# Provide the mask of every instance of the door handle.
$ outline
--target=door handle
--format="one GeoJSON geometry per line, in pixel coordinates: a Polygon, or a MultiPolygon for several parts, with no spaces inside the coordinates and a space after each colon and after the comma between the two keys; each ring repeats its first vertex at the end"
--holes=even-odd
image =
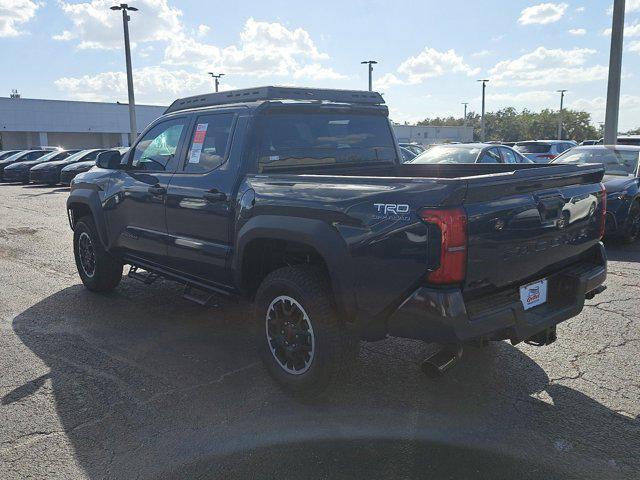
{"type": "Polygon", "coordinates": [[[207,201],[212,202],[217,202],[226,201],[228,196],[224,193],[214,189],[207,192],[205,192],[203,196],[207,201]]]}
{"type": "Polygon", "coordinates": [[[157,186],[152,186],[148,188],[148,192],[154,195],[162,195],[166,194],[166,189],[165,187],[157,186]]]}

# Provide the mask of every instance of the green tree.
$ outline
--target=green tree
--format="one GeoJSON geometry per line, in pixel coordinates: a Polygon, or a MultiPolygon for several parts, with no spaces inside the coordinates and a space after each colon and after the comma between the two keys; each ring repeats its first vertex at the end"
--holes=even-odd
{"type": "MultiPolygon", "coordinates": [[[[497,111],[485,113],[486,140],[509,142],[538,139],[553,139],[557,138],[558,112],[550,109],[545,109],[539,112],[535,112],[525,109],[519,112],[514,107],[507,107],[497,111]]],[[[593,139],[600,138],[599,131],[591,122],[591,115],[587,112],[567,109],[563,113],[563,138],[570,139],[580,142],[586,139],[593,139]]],[[[464,118],[448,117],[441,117],[429,118],[417,123],[423,126],[441,126],[450,125],[457,126],[465,124],[464,118]]],[[[474,112],[468,112],[466,124],[474,128],[474,139],[480,140],[481,120],[480,115],[474,112]]]]}

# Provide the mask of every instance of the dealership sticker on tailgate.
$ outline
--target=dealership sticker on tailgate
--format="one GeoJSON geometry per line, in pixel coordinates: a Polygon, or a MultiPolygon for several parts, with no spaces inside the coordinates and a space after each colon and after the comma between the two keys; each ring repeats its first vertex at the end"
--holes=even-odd
{"type": "Polygon", "coordinates": [[[547,287],[548,283],[546,279],[545,279],[520,287],[520,298],[525,311],[539,305],[546,303],[547,299],[547,287]]]}

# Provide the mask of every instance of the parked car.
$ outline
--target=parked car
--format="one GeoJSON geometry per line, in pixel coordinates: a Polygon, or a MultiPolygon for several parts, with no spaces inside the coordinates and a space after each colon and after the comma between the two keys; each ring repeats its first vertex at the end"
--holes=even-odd
{"type": "Polygon", "coordinates": [[[408,161],[411,160],[416,157],[416,154],[410,150],[401,146],[400,145],[400,150],[402,157],[401,159],[403,163],[408,161]]]}
{"type": "Polygon", "coordinates": [[[101,155],[97,167],[74,178],[67,204],[79,277],[90,291],[112,291],[122,279],[123,264],[130,264],[129,276],[149,284],[161,276],[186,284],[185,297],[205,304],[212,294],[247,297],[254,302],[253,324],[261,357],[273,378],[292,393],[314,397],[354,363],[358,339],[376,341],[389,335],[438,342],[448,346],[424,362],[425,371],[438,375],[456,362],[467,342],[509,339],[543,346],[555,341],[557,324],[581,312],[585,300],[602,291],[606,273],[606,257],[600,240],[605,220],[605,194],[600,183],[604,170],[601,165],[560,165],[540,167],[534,164],[454,165],[402,164],[382,96],[374,92],[266,87],[187,97],[174,102],[161,117],[149,125],[122,160],[116,151],[101,155]],[[596,211],[562,229],[555,227],[563,209],[546,209],[546,202],[563,203],[578,192],[597,198],[596,211]],[[511,219],[529,212],[528,228],[512,228],[511,219]]]}
{"type": "Polygon", "coordinates": [[[41,184],[47,184],[52,186],[60,183],[60,175],[61,171],[65,166],[84,161],[95,161],[97,155],[106,149],[89,149],[82,150],[62,160],[46,162],[35,166],[30,169],[29,180],[34,183],[41,184]]]}
{"type": "MultiPolygon", "coordinates": [[[[92,160],[84,161],[73,163],[62,168],[60,175],[60,183],[64,185],[70,185],[72,180],[80,173],[88,171],[96,165],[97,159],[102,152],[96,157],[96,160],[92,160]]],[[[112,149],[118,152],[121,156],[125,154],[128,150],[128,147],[123,148],[112,149]]]]}
{"type": "Polygon", "coordinates": [[[496,164],[507,163],[511,164],[524,163],[530,164],[532,162],[518,152],[507,146],[482,143],[474,143],[470,144],[448,144],[436,145],[408,162],[414,164],[466,164],[471,163],[496,164]]]}
{"type": "Polygon", "coordinates": [[[607,193],[607,214],[606,233],[607,237],[617,237],[628,243],[634,242],[640,235],[640,178],[639,164],[640,146],[631,146],[619,145],[617,146],[591,146],[577,147],[566,152],[553,161],[553,163],[572,164],[603,164],[605,168],[605,176],[603,180],[607,193]]]}
{"type": "Polygon", "coordinates": [[[25,161],[19,161],[5,167],[4,172],[4,180],[7,182],[16,182],[29,183],[30,169],[35,166],[46,162],[62,160],[80,151],[78,150],[57,150],[53,151],[45,151],[45,154],[35,160],[25,161]]]}
{"type": "Polygon", "coordinates": [[[402,147],[410,151],[415,155],[418,155],[424,152],[426,149],[423,145],[413,142],[411,143],[399,143],[400,147],[402,147]]]}
{"type": "Polygon", "coordinates": [[[599,143],[599,140],[584,140],[578,145],[583,146],[595,145],[599,143]]]}
{"type": "Polygon", "coordinates": [[[12,164],[17,162],[35,160],[48,153],[47,151],[41,150],[22,150],[0,161],[0,180],[4,181],[4,169],[8,166],[12,164]]]}
{"type": "Polygon", "coordinates": [[[533,141],[516,142],[514,149],[531,160],[536,163],[548,163],[562,153],[567,150],[576,146],[576,142],[570,141],[548,140],[537,140],[533,141]]]}
{"type": "MultiPolygon", "coordinates": [[[[623,136],[618,136],[617,141],[617,145],[629,145],[640,146],[640,135],[625,135],[623,136]]],[[[604,145],[604,139],[602,138],[596,143],[599,145],[604,145]]]]}
{"type": "Polygon", "coordinates": [[[22,150],[7,150],[5,151],[0,151],[0,160],[3,160],[15,154],[20,152],[22,150]]]}

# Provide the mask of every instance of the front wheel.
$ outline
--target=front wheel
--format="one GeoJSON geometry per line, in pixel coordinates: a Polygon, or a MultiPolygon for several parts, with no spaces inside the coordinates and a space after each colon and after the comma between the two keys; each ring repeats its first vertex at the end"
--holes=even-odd
{"type": "Polygon", "coordinates": [[[109,292],[116,288],[122,277],[123,264],[108,254],[102,245],[92,218],[86,215],[78,221],[74,228],[74,253],[77,269],[83,283],[87,289],[97,292],[109,292]]]}
{"type": "Polygon", "coordinates": [[[281,268],[269,274],[262,283],[256,295],[255,310],[256,332],[258,351],[269,373],[285,390],[298,396],[313,398],[323,393],[335,383],[354,363],[357,351],[357,340],[337,314],[328,282],[320,270],[306,266],[281,268]]]}

